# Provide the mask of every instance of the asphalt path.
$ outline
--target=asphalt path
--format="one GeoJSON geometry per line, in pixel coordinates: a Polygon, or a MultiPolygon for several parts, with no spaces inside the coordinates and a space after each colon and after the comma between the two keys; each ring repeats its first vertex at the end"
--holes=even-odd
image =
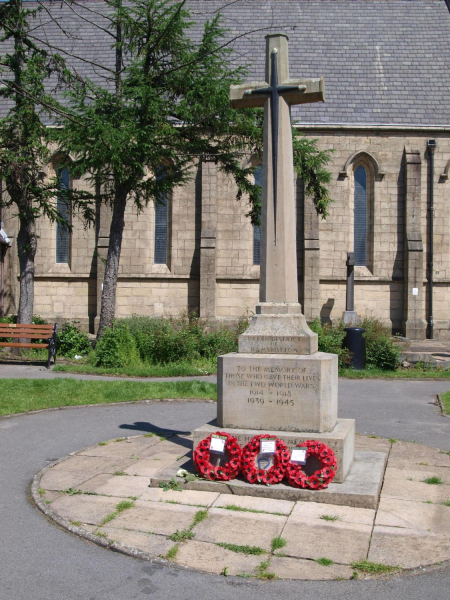
{"type": "MultiPolygon", "coordinates": [[[[215,404],[168,402],[144,404],[121,404],[48,411],[0,420],[0,600],[114,600],[151,598],[155,600],[267,599],[279,596],[286,600],[309,598],[320,600],[379,598],[389,600],[448,600],[450,585],[450,569],[426,570],[422,573],[384,580],[339,582],[303,582],[289,581],[261,582],[207,575],[134,559],[99,547],[64,531],[47,521],[28,499],[28,487],[34,474],[49,462],[97,442],[121,436],[135,435],[154,430],[187,432],[215,417],[215,404]]],[[[450,450],[450,419],[442,416],[434,403],[437,393],[450,389],[450,382],[428,381],[359,381],[341,380],[339,388],[340,417],[355,417],[358,432],[424,443],[450,450]]]]}

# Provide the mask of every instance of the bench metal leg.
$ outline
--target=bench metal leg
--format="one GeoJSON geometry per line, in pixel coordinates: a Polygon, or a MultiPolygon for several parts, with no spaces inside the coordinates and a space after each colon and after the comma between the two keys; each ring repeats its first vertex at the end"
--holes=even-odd
{"type": "Polygon", "coordinates": [[[50,369],[51,363],[51,359],[53,356],[54,360],[54,364],[56,364],[56,344],[55,342],[52,338],[49,343],[48,354],[47,368],[50,369]]]}

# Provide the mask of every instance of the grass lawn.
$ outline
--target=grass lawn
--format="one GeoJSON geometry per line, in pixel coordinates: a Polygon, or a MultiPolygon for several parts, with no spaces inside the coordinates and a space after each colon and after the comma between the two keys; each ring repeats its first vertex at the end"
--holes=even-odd
{"type": "Polygon", "coordinates": [[[115,368],[97,367],[84,363],[78,363],[56,364],[53,370],[57,372],[80,373],[84,374],[105,375],[113,375],[127,377],[158,377],[201,376],[216,373],[216,361],[202,361],[200,362],[182,362],[164,365],[143,364],[138,366],[115,368]]]}
{"type": "Polygon", "coordinates": [[[11,379],[1,379],[0,410],[0,415],[7,415],[48,408],[83,405],[88,404],[97,404],[154,399],[208,399],[215,400],[217,393],[215,384],[198,381],[166,382],[98,381],[88,381],[69,379],[53,380],[11,379]]]}
{"type": "Polygon", "coordinates": [[[444,411],[447,415],[450,415],[450,391],[440,395],[444,411]]]}

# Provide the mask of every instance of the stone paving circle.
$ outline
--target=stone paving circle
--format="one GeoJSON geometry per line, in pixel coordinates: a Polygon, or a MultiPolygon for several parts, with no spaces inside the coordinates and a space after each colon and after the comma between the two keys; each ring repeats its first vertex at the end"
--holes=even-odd
{"type": "Polygon", "coordinates": [[[111,440],[77,452],[47,467],[35,476],[31,491],[38,507],[53,520],[70,531],[106,547],[149,560],[156,560],[210,573],[250,578],[315,580],[363,578],[401,573],[405,570],[440,564],[450,559],[450,453],[418,444],[360,436],[356,436],[356,449],[389,453],[378,510],[312,502],[279,500],[183,489],[183,479],[171,489],[149,487],[149,480],[186,452],[191,443],[189,436],[160,437],[154,433],[143,436],[111,440]]]}

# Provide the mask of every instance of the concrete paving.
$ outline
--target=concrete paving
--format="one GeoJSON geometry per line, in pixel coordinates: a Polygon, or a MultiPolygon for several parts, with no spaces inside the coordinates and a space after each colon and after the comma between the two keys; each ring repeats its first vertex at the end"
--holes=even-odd
{"type": "MultiPolygon", "coordinates": [[[[265,600],[280,595],[287,600],[313,596],[317,600],[367,600],[378,597],[388,600],[445,600],[450,588],[450,568],[419,568],[420,576],[402,576],[386,580],[330,581],[300,581],[280,580],[272,583],[208,574],[136,560],[122,554],[106,551],[51,525],[27,500],[27,487],[34,474],[50,461],[104,440],[158,430],[188,432],[215,417],[215,405],[208,403],[150,403],[142,404],[86,407],[45,412],[0,420],[0,562],[1,566],[0,598],[6,600],[62,600],[116,600],[151,597],[155,600],[205,600],[214,597],[241,600],[265,600]]],[[[450,382],[428,381],[343,381],[339,387],[340,417],[356,418],[358,431],[406,440],[410,439],[450,451],[450,419],[442,417],[434,404],[436,394],[450,389],[450,382]]],[[[403,528],[398,528],[398,541],[385,561],[394,565],[399,554],[405,558],[413,537],[402,537],[403,528]]],[[[416,544],[427,543],[432,532],[417,532],[416,544]]],[[[376,526],[370,548],[376,549],[375,539],[384,534],[383,526],[376,526]]],[[[284,573],[289,573],[291,564],[287,557],[275,559],[284,563],[284,573]]],[[[144,535],[139,532],[131,532],[134,538],[144,535]]],[[[4,365],[0,365],[0,377],[4,372],[4,365]]],[[[398,456],[399,468],[404,457],[398,456]]]]}
{"type": "MultiPolygon", "coordinates": [[[[154,497],[141,486],[146,478],[149,489],[150,478],[164,470],[167,454],[173,459],[180,451],[178,435],[165,440],[155,436],[112,440],[102,447],[103,457],[89,456],[97,453],[98,445],[62,460],[35,479],[32,490],[35,501],[45,514],[73,532],[104,545],[106,540],[114,550],[142,553],[145,558],[165,561],[211,573],[225,572],[248,578],[260,576],[261,566],[276,577],[303,579],[354,578],[354,562],[369,560],[397,568],[417,568],[450,559],[450,506],[450,454],[424,446],[417,452],[413,443],[391,442],[391,446],[401,444],[393,456],[407,461],[403,470],[396,469],[395,488],[402,490],[408,483],[409,495],[392,499],[392,486],[382,491],[379,505],[371,509],[317,502],[314,496],[307,502],[221,494],[219,498],[210,492],[186,490],[183,479],[173,477],[180,489],[169,494],[159,487],[154,497]],[[44,484],[52,472],[75,472],[83,472],[85,479],[76,489],[60,488],[58,498],[53,487],[47,489],[44,484]],[[400,545],[408,550],[404,558],[399,551],[393,564],[384,557],[392,557],[392,547],[400,545]],[[284,547],[274,551],[271,544],[276,537],[284,539],[284,547]],[[251,551],[242,551],[244,547],[259,548],[259,561],[251,551]],[[439,491],[439,497],[429,500],[429,489],[439,491]],[[140,532],[136,547],[129,531],[140,532]],[[164,542],[174,541],[172,548],[163,553],[164,542]],[[131,460],[134,464],[133,473],[123,469],[131,460]],[[428,479],[438,477],[442,484],[425,483],[428,479]],[[120,501],[127,502],[127,509],[120,511],[120,501]],[[146,474],[135,482],[134,472],[146,474]],[[178,539],[176,534],[185,531],[187,537],[178,539]],[[329,565],[320,564],[320,559],[329,559],[329,565]],[[376,526],[374,548],[370,543],[376,526]],[[338,565],[340,569],[327,570],[332,564],[338,565]],[[232,545],[240,547],[241,552],[233,551],[232,545]],[[412,490],[416,499],[409,498],[412,490]],[[291,561],[274,560],[281,557],[291,561]],[[314,566],[308,570],[308,561],[314,566]],[[415,468],[425,466],[426,471],[415,468]]],[[[378,439],[357,436],[356,447],[375,450],[379,449],[378,439]]]]}

